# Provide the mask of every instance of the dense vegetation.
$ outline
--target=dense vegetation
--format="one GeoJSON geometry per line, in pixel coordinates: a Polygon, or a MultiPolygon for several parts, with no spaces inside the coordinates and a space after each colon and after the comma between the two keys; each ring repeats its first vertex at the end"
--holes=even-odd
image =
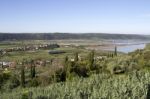
{"type": "Polygon", "coordinates": [[[113,75],[103,74],[93,75],[90,77],[85,79],[81,78],[74,79],[72,82],[68,82],[62,83],[53,84],[47,87],[29,88],[22,89],[18,89],[9,93],[6,93],[2,94],[1,98],[4,99],[14,99],[28,99],[22,97],[31,97],[34,99],[89,99],[87,98],[92,99],[146,99],[147,95],[148,85],[150,82],[150,77],[149,79],[150,73],[147,71],[134,71],[129,74],[123,75],[113,75]]]}
{"type": "Polygon", "coordinates": [[[68,39],[119,39],[126,40],[124,39],[129,39],[133,40],[131,39],[146,40],[147,38],[147,41],[150,37],[150,36],[139,35],[135,35],[119,34],[112,34],[96,33],[84,33],[86,34],[82,33],[77,34],[73,33],[0,33],[0,41],[9,40],[53,40],[68,39]]]}
{"type": "Polygon", "coordinates": [[[80,49],[73,51],[73,54],[62,54],[61,63],[64,66],[61,68],[50,68],[50,66],[39,67],[35,67],[35,59],[26,59],[28,58],[21,59],[22,64],[15,70],[8,70],[10,69],[1,70],[0,77],[0,85],[1,93],[0,98],[5,99],[45,99],[144,99],[148,97],[149,90],[148,86],[150,83],[150,61],[149,63],[150,57],[150,45],[146,45],[148,46],[143,50],[137,50],[131,53],[127,54],[121,54],[117,52],[117,48],[116,46],[114,52],[108,52],[104,53],[95,51],[94,50],[85,52],[80,49]],[[84,56],[81,60],[79,56],[84,56]],[[79,53],[78,50],[83,51],[79,53]],[[80,55],[83,54],[85,55],[80,55]]]}

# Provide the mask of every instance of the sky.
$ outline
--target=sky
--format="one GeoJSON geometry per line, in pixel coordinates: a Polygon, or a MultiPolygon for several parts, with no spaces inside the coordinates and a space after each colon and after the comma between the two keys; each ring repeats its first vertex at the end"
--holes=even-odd
{"type": "Polygon", "coordinates": [[[150,0],[0,0],[0,32],[19,33],[39,33],[60,32],[69,33],[67,32],[76,33],[114,33],[137,34],[150,34],[150,0]]]}

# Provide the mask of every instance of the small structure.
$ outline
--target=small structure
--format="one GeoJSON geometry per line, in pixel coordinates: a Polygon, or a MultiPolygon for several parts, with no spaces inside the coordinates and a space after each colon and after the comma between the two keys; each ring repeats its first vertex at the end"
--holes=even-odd
{"type": "Polygon", "coordinates": [[[74,62],[76,60],[72,59],[71,58],[71,62],[74,62]]]}
{"type": "Polygon", "coordinates": [[[15,68],[16,66],[16,62],[0,62],[1,67],[4,68],[15,68]]]}

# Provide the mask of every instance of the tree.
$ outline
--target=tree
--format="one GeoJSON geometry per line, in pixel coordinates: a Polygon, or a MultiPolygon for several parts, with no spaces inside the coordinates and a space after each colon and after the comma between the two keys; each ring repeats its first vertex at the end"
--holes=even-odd
{"type": "Polygon", "coordinates": [[[18,75],[12,75],[9,81],[10,83],[8,85],[10,89],[12,89],[18,87],[20,84],[20,82],[17,76],[18,75]]]}
{"type": "Polygon", "coordinates": [[[68,56],[66,56],[64,62],[67,63],[68,61],[68,56]]]}
{"type": "Polygon", "coordinates": [[[71,72],[73,68],[74,64],[73,62],[68,62],[67,65],[66,72],[66,76],[67,80],[72,80],[72,77],[71,72]]]}
{"type": "Polygon", "coordinates": [[[30,69],[31,73],[31,78],[33,79],[34,78],[36,73],[35,72],[35,67],[34,60],[31,60],[31,71],[30,69]]]}
{"type": "Polygon", "coordinates": [[[88,60],[89,64],[88,62],[89,65],[89,69],[92,69],[94,64],[94,50],[93,50],[89,53],[88,60]]]}
{"type": "Polygon", "coordinates": [[[115,46],[115,50],[114,55],[117,56],[117,46],[115,46]]]}
{"type": "Polygon", "coordinates": [[[32,74],[32,78],[35,78],[36,73],[35,69],[35,65],[33,65],[32,74]]]}
{"type": "MultiPolygon", "coordinates": [[[[0,60],[2,57],[2,51],[0,51],[0,60]]],[[[3,62],[2,60],[1,66],[3,69],[3,62]]]]}
{"type": "Polygon", "coordinates": [[[24,65],[24,61],[22,62],[21,71],[21,86],[24,87],[25,87],[25,78],[24,65]]]}
{"type": "Polygon", "coordinates": [[[76,51],[75,55],[74,62],[77,62],[79,60],[78,57],[78,53],[76,51]]]}
{"type": "Polygon", "coordinates": [[[30,63],[30,75],[32,79],[32,73],[33,67],[32,63],[33,65],[33,60],[31,60],[30,63]]]}
{"type": "Polygon", "coordinates": [[[68,57],[67,55],[64,59],[64,60],[63,64],[65,69],[66,69],[68,61],[68,57]]]}

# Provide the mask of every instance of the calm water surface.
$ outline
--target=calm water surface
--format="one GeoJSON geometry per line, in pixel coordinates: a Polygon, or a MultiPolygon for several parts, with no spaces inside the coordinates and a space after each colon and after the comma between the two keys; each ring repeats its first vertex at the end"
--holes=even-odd
{"type": "Polygon", "coordinates": [[[125,53],[132,52],[138,49],[144,49],[146,45],[147,44],[127,44],[129,45],[122,46],[118,46],[117,49],[119,52],[124,52],[125,53]]]}

